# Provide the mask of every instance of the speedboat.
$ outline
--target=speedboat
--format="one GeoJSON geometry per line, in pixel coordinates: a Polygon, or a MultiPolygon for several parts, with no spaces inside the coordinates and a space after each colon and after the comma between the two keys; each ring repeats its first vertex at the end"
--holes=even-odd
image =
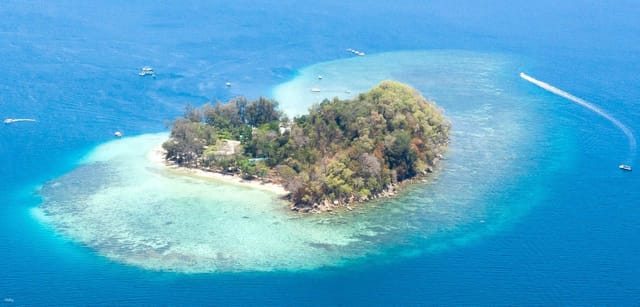
{"type": "Polygon", "coordinates": [[[152,68],[148,66],[144,66],[139,73],[139,76],[143,76],[150,75],[155,76],[155,74],[152,68]]]}
{"type": "Polygon", "coordinates": [[[619,168],[622,170],[627,171],[632,171],[632,167],[628,165],[622,164],[620,166],[619,164],[619,168]]]}
{"type": "Polygon", "coordinates": [[[322,91],[318,88],[311,88],[311,92],[319,92],[322,91]]]}
{"type": "Polygon", "coordinates": [[[364,52],[350,48],[348,48],[347,51],[357,55],[360,56],[364,56],[365,54],[364,52]]]}
{"type": "Polygon", "coordinates": [[[36,122],[36,120],[35,119],[27,118],[20,118],[16,119],[10,118],[8,118],[4,120],[3,123],[8,125],[9,124],[15,123],[18,122],[36,122]]]}

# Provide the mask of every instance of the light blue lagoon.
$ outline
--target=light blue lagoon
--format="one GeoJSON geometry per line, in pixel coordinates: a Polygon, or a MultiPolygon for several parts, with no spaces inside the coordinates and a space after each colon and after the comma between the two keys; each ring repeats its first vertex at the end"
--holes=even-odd
{"type": "Polygon", "coordinates": [[[348,261],[371,261],[370,257],[389,259],[388,254],[416,255],[463,242],[501,227],[538,201],[539,195],[522,195],[509,202],[501,202],[498,197],[506,193],[514,195],[521,192],[513,189],[525,180],[530,190],[541,189],[535,178],[524,178],[530,168],[544,173],[558,165],[542,165],[542,154],[529,148],[531,143],[557,151],[548,142],[545,127],[539,127],[538,99],[524,94],[518,87],[516,76],[510,75],[513,66],[505,56],[453,51],[415,51],[386,53],[313,65],[302,70],[296,78],[275,88],[274,94],[286,114],[297,115],[327,95],[348,97],[364,91],[385,79],[396,79],[419,88],[446,110],[454,127],[450,150],[440,172],[426,182],[415,185],[399,197],[361,205],[355,212],[309,215],[290,213],[286,202],[269,193],[177,173],[148,157],[169,136],[163,133],[115,140],[95,148],[76,170],[45,185],[41,192],[45,203],[33,213],[64,236],[97,250],[103,256],[147,269],[186,272],[262,271],[311,269],[344,264],[348,261]],[[346,87],[352,93],[332,91],[310,92],[311,85],[328,89],[346,87]]]}
{"type": "Polygon", "coordinates": [[[321,0],[312,4],[293,1],[184,1],[179,4],[149,1],[96,3],[61,0],[53,2],[7,0],[0,7],[0,119],[35,119],[0,126],[0,303],[8,305],[355,305],[614,305],[637,305],[640,292],[639,239],[640,201],[637,156],[631,137],[640,134],[640,47],[639,6],[637,1],[602,2],[584,1],[403,1],[388,2],[321,0]],[[245,95],[252,101],[262,95],[277,99],[285,112],[297,116],[324,99],[350,98],[388,79],[407,83],[440,106],[453,124],[450,147],[438,170],[424,182],[410,186],[397,197],[360,205],[349,211],[310,215],[291,212],[286,202],[267,190],[250,188],[167,168],[152,157],[168,131],[164,123],[181,115],[186,102],[199,105],[245,95]],[[520,78],[521,71],[594,106],[590,109],[520,78]],[[144,66],[153,67],[156,78],[138,76],[144,66]],[[623,162],[636,168],[630,173],[617,168],[623,162]],[[366,52],[360,57],[347,49],[366,52]],[[112,137],[119,130],[125,137],[112,137]]]}

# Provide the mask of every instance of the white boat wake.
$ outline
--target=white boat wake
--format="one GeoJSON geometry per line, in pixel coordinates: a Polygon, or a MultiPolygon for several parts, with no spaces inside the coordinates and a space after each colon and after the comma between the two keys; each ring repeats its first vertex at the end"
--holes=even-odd
{"type": "Polygon", "coordinates": [[[8,118],[3,121],[4,124],[10,124],[18,122],[36,122],[36,120],[34,119],[16,119],[8,118]]]}
{"type": "Polygon", "coordinates": [[[607,113],[603,110],[593,104],[571,94],[555,87],[549,84],[536,79],[522,72],[521,71],[520,77],[527,81],[536,85],[547,91],[572,101],[596,113],[609,121],[622,131],[628,138],[630,154],[628,160],[629,163],[635,160],[635,156],[637,147],[637,143],[633,132],[626,126],[614,117],[607,113]]]}

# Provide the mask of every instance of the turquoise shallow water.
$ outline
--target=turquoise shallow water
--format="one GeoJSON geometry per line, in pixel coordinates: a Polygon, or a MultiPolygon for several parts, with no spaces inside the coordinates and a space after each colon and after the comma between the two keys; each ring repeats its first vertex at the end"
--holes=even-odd
{"type": "MultiPolygon", "coordinates": [[[[418,88],[445,110],[453,125],[451,146],[440,171],[431,178],[410,188],[399,197],[362,205],[356,211],[317,215],[288,213],[286,202],[269,193],[174,173],[150,160],[147,154],[167,138],[167,134],[147,135],[112,141],[93,150],[78,169],[45,185],[40,192],[45,202],[33,214],[69,239],[83,243],[110,259],[148,269],[192,273],[202,272],[307,270],[385,257],[385,254],[416,255],[462,244],[471,239],[497,230],[539,201],[540,180],[522,178],[531,168],[543,173],[557,166],[543,164],[543,155],[527,146],[533,141],[538,147],[549,143],[546,131],[552,127],[539,127],[539,99],[525,94],[512,74],[514,67],[508,56],[455,51],[414,51],[386,53],[318,64],[303,69],[297,77],[275,89],[275,97],[285,112],[292,115],[318,101],[325,95],[339,95],[345,98],[368,89],[385,79],[396,79],[418,88]],[[310,87],[337,88],[342,86],[351,90],[311,92],[310,87]],[[529,192],[514,197],[523,181],[527,182],[529,192]],[[500,201],[500,195],[511,194],[509,202],[500,201]]],[[[562,150],[547,144],[550,150],[562,150]]]]}
{"type": "MultiPolygon", "coordinates": [[[[640,278],[638,229],[640,189],[637,175],[616,169],[629,155],[629,141],[621,131],[599,115],[520,79],[517,74],[522,71],[596,105],[638,134],[640,113],[640,28],[636,27],[640,9],[637,1],[602,2],[584,1],[398,1],[393,3],[325,0],[311,4],[293,1],[182,2],[178,4],[146,1],[96,3],[24,1],[7,0],[0,7],[0,116],[39,120],[0,127],[0,301],[8,305],[433,305],[638,305],[640,278]],[[411,187],[402,197],[361,208],[342,218],[349,222],[333,228],[314,218],[286,221],[287,210],[274,209],[271,219],[262,215],[240,220],[238,213],[251,205],[266,209],[272,198],[263,192],[221,187],[199,179],[180,179],[144,163],[140,151],[118,145],[151,143],[154,134],[167,131],[162,122],[181,114],[184,103],[223,100],[242,94],[252,98],[271,93],[295,112],[322,97],[354,93],[387,78],[408,82],[443,107],[457,128],[450,151],[433,183],[411,187]],[[250,229],[221,230],[207,221],[221,217],[220,207],[241,203],[227,222],[276,221],[289,231],[297,225],[314,225],[298,233],[330,228],[334,230],[314,238],[299,236],[282,240],[300,248],[283,257],[287,244],[249,241],[250,229]],[[211,257],[190,262],[185,255],[163,260],[161,252],[194,252],[203,240],[219,240],[226,253],[236,247],[258,246],[257,251],[239,251],[243,258],[211,257]],[[190,220],[212,232],[152,233],[165,220],[175,229],[190,220]],[[167,192],[142,194],[175,180],[188,187],[172,200],[167,192]],[[50,205],[42,195],[77,214],[43,216],[37,213],[50,205]],[[116,155],[140,161],[137,169],[124,161],[94,162],[89,157],[116,155]],[[140,78],[136,73],[145,65],[153,66],[158,78],[140,78]],[[73,224],[69,229],[60,226],[80,217],[94,218],[95,224],[73,224]],[[275,245],[269,261],[257,257],[268,243],[275,245]],[[146,220],[132,218],[137,209],[158,218],[146,220]],[[229,195],[229,191],[252,195],[256,202],[229,195]],[[244,235],[237,244],[217,235],[244,235]],[[115,129],[130,137],[111,143],[115,129]],[[345,48],[364,50],[368,55],[357,58],[345,48]],[[306,244],[326,241],[334,236],[341,245],[306,244]],[[124,251],[109,243],[111,238],[126,243],[124,251]],[[183,271],[217,271],[197,274],[174,272],[180,264],[183,271]],[[220,201],[203,191],[221,191],[220,201]],[[185,242],[162,249],[160,242],[185,242]],[[95,211],[77,205],[95,205],[95,211]],[[317,85],[320,95],[309,92],[317,85]],[[128,205],[106,211],[119,203],[128,205]],[[185,208],[198,208],[199,215],[185,208]]],[[[200,255],[215,249],[204,243],[200,255]]]]}

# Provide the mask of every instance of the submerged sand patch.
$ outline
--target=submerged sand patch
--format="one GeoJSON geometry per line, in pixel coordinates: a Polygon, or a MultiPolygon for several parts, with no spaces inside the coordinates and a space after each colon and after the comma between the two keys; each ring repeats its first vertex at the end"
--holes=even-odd
{"type": "Polygon", "coordinates": [[[304,68],[296,78],[278,87],[275,94],[285,112],[294,114],[325,97],[331,98],[329,89],[339,89],[341,98],[367,89],[385,79],[395,79],[413,86],[443,107],[453,124],[450,149],[439,173],[427,183],[415,185],[400,197],[368,203],[350,211],[331,214],[308,215],[291,212],[287,204],[272,187],[231,183],[221,175],[192,173],[168,169],[158,161],[157,145],[168,137],[167,133],[145,135],[114,140],[94,149],[77,169],[44,185],[40,191],[44,201],[33,213],[63,236],[92,248],[108,258],[147,269],[187,272],[302,270],[341,265],[386,253],[409,256],[440,249],[465,242],[481,233],[495,231],[502,222],[516,216],[534,201],[514,195],[515,202],[502,200],[509,191],[519,189],[517,182],[529,169],[543,170],[532,157],[545,142],[535,110],[535,99],[522,95],[509,77],[510,63],[501,56],[462,52],[426,52],[387,53],[324,63],[304,68]],[[322,93],[311,93],[309,88],[322,81],[322,93]]]}
{"type": "Polygon", "coordinates": [[[115,140],[98,147],[77,170],[44,186],[41,192],[45,199],[39,217],[55,225],[64,234],[93,248],[105,256],[130,264],[152,269],[192,272],[254,270],[268,270],[286,267],[307,257],[311,258],[297,264],[300,269],[309,266],[327,265],[337,260],[326,256],[301,253],[300,249],[316,246],[329,246],[336,250],[355,241],[354,232],[291,213],[286,203],[271,188],[267,191],[253,188],[253,184],[230,184],[210,176],[172,170],[161,164],[148,159],[148,154],[169,135],[162,133],[115,140]]]}

